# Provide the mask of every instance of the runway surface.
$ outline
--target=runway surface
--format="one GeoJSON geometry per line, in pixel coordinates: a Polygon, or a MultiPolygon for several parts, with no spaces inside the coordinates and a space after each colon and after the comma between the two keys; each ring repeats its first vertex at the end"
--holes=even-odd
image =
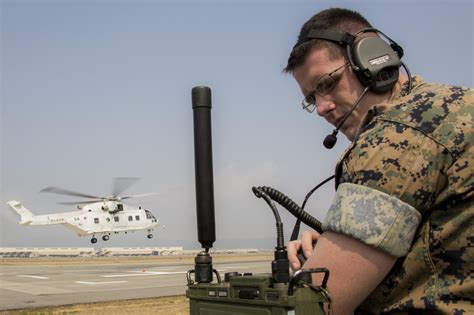
{"type": "MultiPolygon", "coordinates": [[[[40,264],[0,265],[0,310],[22,309],[35,307],[129,299],[144,298],[185,294],[186,288],[186,272],[190,269],[194,269],[193,264],[161,264],[128,262],[123,263],[71,265],[65,264],[40,264]]],[[[218,270],[223,278],[225,272],[235,271],[242,272],[263,273],[271,271],[270,260],[261,261],[214,263],[214,268],[218,270]]]]}

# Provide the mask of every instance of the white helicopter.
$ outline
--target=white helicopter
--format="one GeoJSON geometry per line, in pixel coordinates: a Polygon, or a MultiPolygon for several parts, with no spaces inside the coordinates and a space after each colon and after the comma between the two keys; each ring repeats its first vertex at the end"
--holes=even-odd
{"type": "Polygon", "coordinates": [[[153,238],[153,229],[159,227],[159,222],[150,211],[139,207],[131,207],[123,203],[122,200],[139,197],[154,195],[153,193],[122,197],[119,195],[133,183],[138,178],[116,178],[114,184],[112,195],[108,197],[104,197],[94,196],[54,187],[47,187],[40,192],[46,192],[94,199],[89,201],[67,202],[62,202],[59,204],[73,204],[77,205],[78,211],[41,215],[35,215],[25,208],[21,202],[15,200],[7,202],[10,207],[19,214],[21,218],[18,223],[22,225],[46,225],[61,224],[72,230],[79,236],[92,236],[91,243],[97,243],[97,237],[101,236],[104,241],[109,240],[111,234],[125,233],[140,230],[146,230],[148,239],[153,238]]]}

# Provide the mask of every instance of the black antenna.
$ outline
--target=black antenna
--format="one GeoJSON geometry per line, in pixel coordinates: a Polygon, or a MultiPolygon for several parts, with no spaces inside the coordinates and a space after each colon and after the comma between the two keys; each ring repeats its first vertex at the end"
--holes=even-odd
{"type": "Polygon", "coordinates": [[[204,86],[200,86],[192,88],[192,103],[194,123],[195,172],[196,200],[198,239],[202,246],[207,250],[212,247],[215,240],[214,192],[213,183],[212,145],[211,126],[211,88],[204,86]]]}
{"type": "MultiPolygon", "coordinates": [[[[195,258],[195,280],[199,283],[211,283],[213,279],[212,257],[210,256],[209,251],[215,241],[214,191],[213,186],[212,142],[211,123],[211,88],[204,86],[200,86],[192,88],[192,102],[194,126],[195,169],[196,204],[198,239],[202,246],[205,250],[200,252],[195,258]]],[[[219,278],[217,271],[215,271],[218,277],[219,278]]]]}

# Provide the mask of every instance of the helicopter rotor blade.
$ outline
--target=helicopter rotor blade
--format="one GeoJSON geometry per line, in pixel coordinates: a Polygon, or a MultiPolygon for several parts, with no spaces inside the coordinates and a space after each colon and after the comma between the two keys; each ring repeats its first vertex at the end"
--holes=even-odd
{"type": "Polygon", "coordinates": [[[43,189],[39,192],[47,192],[57,194],[73,196],[81,197],[86,198],[100,199],[100,200],[104,199],[103,197],[95,196],[72,191],[56,187],[51,186],[43,189]]]}
{"type": "Polygon", "coordinates": [[[147,193],[143,194],[135,195],[132,196],[120,197],[121,200],[126,199],[134,198],[138,198],[145,197],[153,195],[157,195],[159,193],[147,193]]]}
{"type": "Polygon", "coordinates": [[[134,183],[140,179],[141,178],[135,177],[119,177],[114,179],[114,181],[112,191],[112,196],[113,196],[117,197],[127,189],[134,183]]]}
{"type": "Polygon", "coordinates": [[[98,200],[85,201],[69,202],[58,202],[58,204],[65,205],[81,205],[90,204],[98,202],[102,202],[103,201],[102,199],[98,199],[98,200]]]}

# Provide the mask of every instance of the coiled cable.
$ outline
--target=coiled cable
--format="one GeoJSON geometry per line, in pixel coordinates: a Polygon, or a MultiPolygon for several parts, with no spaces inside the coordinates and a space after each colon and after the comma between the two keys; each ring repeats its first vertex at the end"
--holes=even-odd
{"type": "Polygon", "coordinates": [[[265,186],[260,187],[256,188],[266,193],[269,197],[275,201],[291,213],[297,218],[310,227],[314,229],[319,233],[322,233],[322,225],[320,221],[312,216],[306,212],[300,207],[290,198],[281,192],[276,189],[265,186]]]}
{"type": "MultiPolygon", "coordinates": [[[[331,180],[335,178],[335,175],[331,175],[331,176],[327,178],[318,184],[312,189],[306,195],[301,208],[303,212],[305,207],[305,206],[308,200],[313,193],[322,186],[331,180]]],[[[301,220],[298,217],[297,220],[294,226],[290,241],[293,241],[297,239],[299,233],[301,220]]],[[[320,232],[318,231],[318,233],[322,233],[320,232]]]]}
{"type": "MultiPolygon", "coordinates": [[[[276,189],[267,186],[255,187],[251,188],[254,192],[258,191],[263,192],[291,213],[297,218],[292,234],[290,241],[296,240],[298,237],[301,221],[307,225],[315,230],[320,234],[323,232],[322,228],[322,224],[319,220],[312,216],[304,210],[304,208],[310,196],[319,188],[325,184],[329,181],[335,178],[335,175],[332,175],[321,182],[308,192],[303,202],[302,207],[300,207],[290,198],[281,192],[276,189]]],[[[276,209],[271,209],[275,212],[276,209]]]]}

